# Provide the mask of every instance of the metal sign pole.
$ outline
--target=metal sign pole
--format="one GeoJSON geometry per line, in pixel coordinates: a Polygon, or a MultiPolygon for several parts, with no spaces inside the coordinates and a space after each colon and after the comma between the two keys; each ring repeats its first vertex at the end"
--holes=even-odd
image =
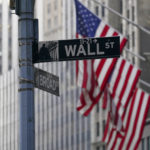
{"type": "Polygon", "coordinates": [[[18,12],[19,18],[19,94],[20,114],[20,129],[19,136],[20,134],[19,141],[19,150],[35,150],[35,139],[34,118],[34,77],[32,59],[32,43],[34,35],[33,32],[33,2],[34,4],[33,0],[21,0],[19,5],[19,14],[18,12]]]}

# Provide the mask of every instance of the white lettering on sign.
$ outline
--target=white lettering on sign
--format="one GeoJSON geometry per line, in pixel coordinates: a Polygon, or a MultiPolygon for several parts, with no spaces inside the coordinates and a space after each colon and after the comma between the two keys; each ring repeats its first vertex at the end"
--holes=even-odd
{"type": "Polygon", "coordinates": [[[67,56],[70,56],[70,54],[73,56],[75,56],[76,49],[77,45],[73,45],[73,48],[72,45],[71,46],[70,44],[68,49],[67,45],[65,45],[65,49],[67,56]]]}
{"type": "MultiPolygon", "coordinates": [[[[102,55],[106,53],[104,51],[100,51],[100,44],[98,43],[97,42],[95,46],[95,50],[93,50],[91,49],[91,45],[89,44],[87,44],[87,49],[84,49],[86,48],[82,45],[79,45],[79,48],[77,48],[77,45],[65,45],[66,56],[68,57],[71,56],[78,56],[82,55],[85,56],[89,56],[102,55]]],[[[107,42],[105,45],[105,47],[106,49],[113,48],[113,46],[114,42],[107,42]]]]}
{"type": "Polygon", "coordinates": [[[114,43],[116,42],[106,42],[105,45],[106,50],[107,49],[112,48],[114,47],[114,43]]]}
{"type": "Polygon", "coordinates": [[[83,45],[80,45],[78,50],[77,55],[78,57],[80,54],[84,54],[82,55],[86,56],[86,52],[83,45]]]}
{"type": "Polygon", "coordinates": [[[59,86],[58,81],[55,80],[51,77],[53,76],[45,76],[41,74],[39,75],[39,79],[40,83],[39,81],[40,86],[44,87],[45,88],[50,89],[54,91],[56,91],[57,87],[59,86]]]}
{"type": "Polygon", "coordinates": [[[104,51],[100,51],[100,47],[98,42],[96,45],[96,49],[97,55],[104,55],[106,53],[104,51]]]}

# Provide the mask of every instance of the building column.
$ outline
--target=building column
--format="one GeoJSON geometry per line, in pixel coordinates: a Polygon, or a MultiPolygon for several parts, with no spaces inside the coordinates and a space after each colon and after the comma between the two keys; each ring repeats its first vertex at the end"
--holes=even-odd
{"type": "Polygon", "coordinates": [[[9,29],[8,20],[8,4],[7,0],[3,0],[2,3],[2,73],[6,72],[8,69],[8,33],[9,29]]]}
{"type": "Polygon", "coordinates": [[[16,15],[12,15],[12,19],[11,23],[12,25],[11,38],[12,42],[11,46],[12,60],[12,68],[14,68],[18,66],[18,17],[16,15]]]}

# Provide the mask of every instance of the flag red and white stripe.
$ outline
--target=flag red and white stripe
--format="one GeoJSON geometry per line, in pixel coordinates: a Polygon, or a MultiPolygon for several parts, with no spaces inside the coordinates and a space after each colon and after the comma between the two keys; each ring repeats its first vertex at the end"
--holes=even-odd
{"type": "MultiPolygon", "coordinates": [[[[104,89],[109,78],[111,73],[112,73],[113,70],[117,60],[117,58],[112,58],[108,59],[104,58],[105,59],[96,59],[94,62],[94,71],[96,75],[98,82],[99,85],[101,90],[105,90],[104,89]]],[[[120,36],[120,51],[121,53],[127,41],[127,38],[125,37],[113,28],[111,27],[107,24],[102,21],[101,22],[98,28],[95,36],[98,37],[103,37],[116,36],[120,36]]]]}
{"type": "Polygon", "coordinates": [[[103,140],[103,141],[107,143],[107,149],[110,150],[115,150],[113,149],[122,150],[135,150],[138,148],[139,142],[140,142],[146,119],[146,118],[150,104],[150,96],[145,92],[140,89],[136,89],[132,98],[130,101],[126,111],[125,115],[123,119],[123,125],[125,128],[126,129],[122,132],[116,130],[111,123],[110,119],[108,118],[107,126],[106,126],[104,135],[103,140]]]}
{"type": "Polygon", "coordinates": [[[141,70],[134,66],[129,62],[122,57],[121,56],[118,60],[114,70],[109,84],[109,88],[112,98],[115,99],[116,97],[117,101],[115,101],[116,104],[120,103],[125,107],[126,107],[132,95],[138,81],[139,77],[141,73],[141,70]]]}
{"type": "Polygon", "coordinates": [[[107,24],[103,21],[102,20],[98,27],[96,32],[95,37],[104,37],[115,36],[119,36],[120,38],[120,51],[122,52],[123,49],[127,41],[127,38],[120,33],[115,29],[109,25],[107,24]]]}
{"type": "Polygon", "coordinates": [[[94,77],[93,66],[93,61],[89,60],[85,60],[83,61],[77,61],[76,64],[77,62],[76,68],[77,66],[79,67],[75,70],[78,70],[77,73],[78,74],[77,79],[77,84],[82,88],[79,103],[78,101],[77,110],[82,114],[85,116],[87,116],[90,112],[99,99],[100,96],[99,89],[97,82],[94,77]]]}
{"type": "Polygon", "coordinates": [[[116,107],[115,123],[117,126],[118,120],[118,119],[122,118],[125,112],[127,106],[129,102],[136,87],[141,71],[141,70],[134,66],[129,62],[123,58],[121,56],[118,60],[112,75],[111,79],[109,83],[109,90],[111,94],[111,98],[112,98],[116,107]]]}

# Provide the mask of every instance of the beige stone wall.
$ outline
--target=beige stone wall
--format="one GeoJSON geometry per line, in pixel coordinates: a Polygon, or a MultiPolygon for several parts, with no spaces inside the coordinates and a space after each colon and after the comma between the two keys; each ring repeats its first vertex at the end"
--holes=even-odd
{"type": "Polygon", "coordinates": [[[62,0],[45,0],[44,3],[43,9],[44,11],[44,36],[45,40],[55,40],[60,39],[60,38],[62,35],[62,30],[61,32],[62,28],[62,0]]]}

